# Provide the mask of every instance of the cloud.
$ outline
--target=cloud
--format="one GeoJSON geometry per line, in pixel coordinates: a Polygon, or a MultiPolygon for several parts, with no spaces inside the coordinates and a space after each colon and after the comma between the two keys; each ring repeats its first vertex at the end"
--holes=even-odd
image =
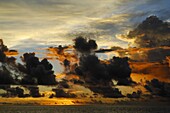
{"type": "Polygon", "coordinates": [[[97,45],[95,40],[89,39],[90,40],[84,39],[84,38],[80,36],[81,37],[77,37],[75,40],[74,38],[75,42],[74,48],[78,51],[82,53],[85,53],[83,52],[88,53],[89,53],[94,50],[97,49],[97,45]]]}
{"type": "Polygon", "coordinates": [[[157,79],[152,79],[151,81],[147,81],[147,85],[146,83],[145,87],[152,95],[156,95],[166,97],[170,97],[170,93],[169,89],[170,87],[170,83],[162,82],[157,79]]]}
{"type": "Polygon", "coordinates": [[[170,46],[170,42],[169,35],[170,37],[169,31],[170,33],[169,23],[165,22],[164,22],[157,17],[155,16],[151,16],[145,19],[142,23],[138,25],[138,27],[131,31],[129,33],[127,36],[129,39],[133,39],[134,37],[135,41],[134,41],[137,47],[153,47],[166,46],[170,46]]]}
{"type": "Polygon", "coordinates": [[[49,63],[47,59],[43,58],[45,59],[41,60],[40,62],[38,57],[35,57],[35,53],[25,53],[23,56],[23,60],[25,63],[27,76],[24,77],[21,84],[31,84],[48,85],[56,85],[57,83],[55,79],[54,71],[51,69],[53,68],[52,64],[49,63]],[[30,79],[34,80],[30,82],[30,79]]]}
{"type": "MultiPolygon", "coordinates": [[[[89,42],[85,39],[81,37],[79,37],[75,39],[75,50],[81,53],[79,59],[78,63],[73,71],[73,73],[76,73],[80,78],[80,80],[83,80],[89,89],[95,93],[97,93],[101,94],[105,97],[117,97],[115,98],[124,97],[118,89],[113,89],[112,86],[113,85],[112,81],[113,79],[116,80],[118,85],[131,85],[133,82],[130,77],[131,71],[131,70],[128,63],[128,58],[124,58],[114,57],[111,59],[105,62],[99,59],[93,52],[81,45],[88,45],[89,42]],[[76,43],[79,42],[78,44],[76,43]]],[[[94,40],[93,40],[94,42],[96,41],[94,40]]],[[[93,45],[92,48],[93,50],[93,45]]]]}
{"type": "Polygon", "coordinates": [[[75,94],[64,91],[64,89],[58,88],[54,89],[56,88],[52,89],[53,92],[55,92],[55,97],[59,97],[60,98],[64,97],[67,98],[73,98],[77,97],[75,94]]]}
{"type": "Polygon", "coordinates": [[[118,1],[114,0],[101,1],[95,0],[91,1],[89,0],[81,2],[74,0],[69,1],[65,0],[60,1],[50,0],[35,0],[37,1],[31,0],[0,0],[0,15],[1,13],[0,22],[1,26],[0,36],[7,42],[10,47],[19,45],[19,41],[32,38],[35,39],[45,40],[44,36],[50,38],[47,42],[51,41],[58,41],[58,37],[67,37],[62,40],[68,41],[71,37],[67,35],[76,32],[82,32],[86,33],[88,31],[90,33],[99,34],[97,40],[98,41],[102,40],[107,42],[113,41],[121,46],[127,44],[127,43],[121,41],[115,38],[115,34],[121,33],[130,28],[134,26],[134,23],[138,23],[144,18],[152,14],[159,15],[161,19],[168,20],[169,18],[168,14],[169,10],[169,6],[167,4],[170,2],[166,0],[159,1],[147,0],[138,1],[134,0],[127,1],[123,0],[118,1]],[[36,38],[40,36],[42,38],[36,38]],[[107,41],[104,39],[110,39],[107,41]],[[161,7],[159,7],[161,3],[161,7]]]}
{"type": "MultiPolygon", "coordinates": [[[[21,58],[24,63],[23,65],[19,63],[18,65],[15,61],[17,59],[13,57],[8,58],[4,53],[6,51],[8,51],[8,48],[4,45],[2,40],[0,40],[0,55],[1,53],[0,62],[1,66],[0,71],[1,84],[14,84],[35,85],[39,84],[44,85],[56,85],[57,83],[55,79],[54,71],[52,69],[53,67],[51,63],[45,58],[44,58],[40,61],[38,57],[35,57],[35,53],[24,53],[22,57],[21,58]]],[[[9,50],[9,52],[14,51],[16,50],[9,50]]]]}

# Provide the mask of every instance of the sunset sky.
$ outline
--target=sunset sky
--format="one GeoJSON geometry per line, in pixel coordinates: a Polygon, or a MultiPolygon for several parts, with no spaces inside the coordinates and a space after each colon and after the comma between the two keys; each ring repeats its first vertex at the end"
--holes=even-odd
{"type": "Polygon", "coordinates": [[[116,38],[116,35],[120,34],[124,34],[135,27],[138,23],[142,22],[145,18],[151,15],[157,15],[161,19],[165,21],[170,21],[170,10],[169,6],[170,2],[169,0],[122,0],[88,0],[84,1],[72,0],[0,0],[0,38],[2,38],[7,46],[11,48],[22,49],[44,47],[60,44],[68,44],[72,43],[72,39],[75,38],[75,35],[83,34],[91,38],[95,38],[97,41],[99,46],[114,45],[118,46],[127,47],[128,43],[116,38]]]}
{"type": "Polygon", "coordinates": [[[123,105],[132,105],[125,102],[135,102],[133,98],[144,105],[147,100],[151,100],[151,105],[158,104],[163,101],[169,105],[170,95],[170,4],[170,0],[83,0],[85,1],[77,0],[0,0],[0,105],[14,104],[49,105],[104,104],[114,104],[118,102],[123,102],[123,105]],[[40,100],[42,96],[45,100],[40,100]],[[58,100],[55,98],[62,98],[58,100]]]}

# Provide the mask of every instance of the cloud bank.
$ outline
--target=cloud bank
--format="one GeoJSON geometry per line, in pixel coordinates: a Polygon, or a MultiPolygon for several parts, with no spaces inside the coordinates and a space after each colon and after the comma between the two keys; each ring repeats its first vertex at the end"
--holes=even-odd
{"type": "MultiPolygon", "coordinates": [[[[26,40],[29,42],[29,40],[37,42],[38,39],[42,43],[37,43],[37,45],[46,44],[54,44],[59,41],[66,44],[71,43],[70,39],[73,39],[75,34],[82,34],[89,35],[93,37],[98,41],[101,46],[106,42],[110,45],[115,44],[120,46],[127,47],[127,42],[119,40],[114,35],[119,34],[126,32],[144,19],[148,16],[153,15],[157,15],[163,20],[168,21],[170,12],[169,5],[168,5],[170,1],[166,0],[140,0],[142,1],[132,0],[128,1],[122,0],[116,1],[118,0],[97,1],[99,0],[87,0],[83,2],[80,2],[76,0],[64,0],[60,1],[50,0],[14,0],[1,0],[0,3],[0,37],[3,38],[9,47],[17,48],[19,47],[21,48],[25,46],[22,42],[26,40]]],[[[26,45],[31,47],[30,42],[26,45]]]]}

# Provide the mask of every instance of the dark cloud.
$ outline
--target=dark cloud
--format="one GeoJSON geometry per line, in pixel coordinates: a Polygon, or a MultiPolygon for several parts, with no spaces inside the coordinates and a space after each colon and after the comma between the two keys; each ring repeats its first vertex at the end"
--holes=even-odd
{"type": "Polygon", "coordinates": [[[84,56],[80,57],[79,66],[76,70],[77,74],[80,74],[80,76],[82,75],[86,82],[93,82],[91,83],[95,82],[94,83],[98,81],[99,82],[101,80],[106,81],[104,80],[108,81],[110,79],[108,73],[104,64],[100,63],[100,61],[97,56],[93,55],[87,55],[89,56],[84,56]],[[78,72],[79,71],[81,72],[78,72]]]}
{"type": "Polygon", "coordinates": [[[147,81],[147,85],[146,83],[145,87],[152,95],[156,95],[166,97],[170,97],[170,83],[162,82],[157,79],[152,79],[151,81],[147,81]]]}
{"type": "Polygon", "coordinates": [[[65,92],[64,89],[58,88],[54,89],[51,90],[54,92],[55,92],[55,97],[56,97],[63,98],[61,97],[69,98],[73,98],[78,97],[76,95],[68,92],[65,92]]]}
{"type": "MultiPolygon", "coordinates": [[[[75,69],[72,73],[76,72],[82,80],[81,79],[76,81],[74,80],[72,81],[76,84],[87,85],[89,89],[95,93],[97,93],[101,94],[105,97],[124,97],[118,89],[113,89],[112,86],[112,79],[117,80],[119,85],[130,85],[132,82],[130,78],[131,69],[129,68],[128,59],[129,58],[122,58],[114,57],[108,61],[107,62],[107,63],[102,61],[98,59],[98,57],[94,55],[90,55],[91,53],[96,54],[92,51],[97,48],[97,44],[96,44],[95,40],[87,40],[81,37],[78,37],[75,41],[75,48],[78,52],[82,53],[79,58],[79,61],[77,61],[78,65],[72,64],[75,65],[75,69]],[[81,45],[86,45],[86,48],[85,48],[81,45]],[[97,87],[96,88],[92,87],[93,85],[97,87]],[[105,86],[107,87],[102,87],[105,86]]],[[[30,92],[29,95],[33,97],[39,97],[43,95],[40,95],[38,87],[35,85],[52,85],[56,85],[57,84],[54,73],[52,70],[52,65],[48,62],[47,58],[40,61],[38,57],[35,56],[35,53],[26,53],[21,57],[24,63],[24,65],[19,64],[14,68],[16,68],[24,74],[14,78],[9,74],[9,77],[12,77],[13,83],[18,84],[20,84],[27,88],[30,92]],[[34,85],[36,86],[35,87],[31,86],[29,87],[25,85],[34,85]]],[[[64,81],[59,82],[59,89],[53,89],[53,91],[57,94],[54,96],[59,97],[75,97],[75,95],[68,92],[65,92],[63,88],[70,88],[68,81],[64,81]]],[[[15,96],[22,96],[24,97],[23,93],[24,93],[22,89],[16,88],[14,88],[9,91],[15,96]]],[[[70,61],[66,58],[63,62],[63,63],[65,67],[69,67],[72,65],[70,61]]],[[[60,46],[56,49],[58,50],[58,54],[62,55],[66,55],[64,53],[64,48],[60,46]]],[[[8,78],[4,80],[10,82],[9,78],[8,78]]]]}
{"type": "Polygon", "coordinates": [[[2,39],[0,39],[0,50],[3,52],[8,51],[8,50],[7,46],[5,46],[2,39]]]}
{"type": "Polygon", "coordinates": [[[4,68],[6,67],[1,67],[5,69],[4,70],[0,70],[0,84],[3,84],[1,85],[6,84],[15,84],[15,80],[14,79],[10,74],[10,72],[6,69],[4,68]]]}
{"type": "MultiPolygon", "coordinates": [[[[56,48],[52,48],[50,49],[54,49],[56,55],[60,57],[62,62],[64,66],[68,71],[69,73],[66,74],[66,78],[72,78],[68,81],[65,81],[59,82],[59,86],[63,88],[70,88],[70,87],[67,82],[73,82],[71,83],[82,85],[88,88],[92,91],[96,93],[101,93],[106,97],[122,97],[122,96],[121,92],[117,89],[116,90],[112,88],[113,84],[112,81],[113,79],[117,81],[118,81],[118,85],[130,85],[134,82],[130,79],[131,70],[128,63],[128,58],[124,58],[114,57],[111,59],[107,61],[103,61],[98,58],[95,54],[94,50],[97,48],[97,44],[95,40],[88,40],[82,37],[77,37],[74,41],[74,47],[76,51],[80,53],[81,54],[75,54],[79,56],[80,57],[78,57],[74,55],[72,56],[76,57],[76,61],[72,61],[69,57],[71,56],[66,54],[62,46],[56,48]],[[72,74],[76,74],[78,75],[75,79],[71,77],[68,77],[72,74]],[[90,86],[96,86],[94,87],[99,88],[99,92],[92,87],[90,86]],[[100,91],[103,87],[104,92],[100,91]],[[104,90],[109,90],[108,92],[104,93],[106,91],[104,90]],[[104,89],[103,86],[107,86],[104,89]],[[108,94],[111,93],[110,95],[108,94]],[[115,95],[113,94],[116,93],[115,95]]],[[[111,49],[115,50],[122,49],[119,47],[114,47],[111,49]]],[[[63,91],[62,90],[62,95],[67,95],[63,93],[63,91]]]]}
{"type": "Polygon", "coordinates": [[[16,58],[14,57],[8,57],[6,60],[7,63],[16,64],[16,58]]]}
{"type": "Polygon", "coordinates": [[[124,58],[114,57],[109,62],[108,60],[108,64],[104,63],[103,63],[99,60],[97,56],[93,55],[87,55],[89,56],[84,56],[80,57],[79,66],[75,69],[76,73],[83,77],[85,81],[93,84],[93,83],[97,84],[96,83],[100,84],[100,82],[104,84],[110,84],[112,82],[112,78],[113,79],[117,80],[119,85],[128,85],[132,83],[132,82],[130,78],[131,70],[128,63],[128,58],[124,58]]]}
{"type": "Polygon", "coordinates": [[[1,85],[1,89],[3,89],[7,92],[1,96],[6,97],[19,97],[23,98],[27,96],[24,94],[24,90],[21,88],[17,86],[18,87],[12,87],[9,85],[4,85],[6,86],[1,85]]]}
{"type": "Polygon", "coordinates": [[[115,98],[120,98],[125,96],[123,94],[122,96],[121,90],[120,92],[118,88],[106,87],[95,87],[92,86],[88,88],[95,93],[101,94],[104,96],[102,97],[115,98]]]}
{"type": "Polygon", "coordinates": [[[0,62],[5,62],[6,58],[6,56],[4,52],[7,51],[8,51],[8,50],[7,46],[5,46],[2,39],[0,39],[0,62]]]}
{"type": "Polygon", "coordinates": [[[20,85],[15,86],[9,85],[1,85],[0,88],[1,89],[5,90],[7,92],[2,95],[4,97],[18,97],[22,98],[29,97],[40,97],[44,96],[40,94],[39,87],[35,85],[30,86],[28,85],[18,86],[20,85]],[[26,90],[30,91],[27,93],[24,91],[26,90]]]}
{"type": "Polygon", "coordinates": [[[170,25],[168,22],[164,22],[157,17],[155,16],[151,16],[147,18],[145,19],[147,20],[145,20],[140,24],[133,30],[129,32],[128,37],[129,38],[135,38],[135,43],[137,46],[138,47],[153,47],[166,46],[170,46],[170,37],[169,39],[170,33],[170,29],[169,25],[170,25]]]}
{"type": "Polygon", "coordinates": [[[6,90],[11,87],[9,86],[11,85],[2,85],[1,83],[0,88],[1,89],[6,90]]]}
{"type": "Polygon", "coordinates": [[[34,77],[37,81],[37,84],[46,85],[55,85],[57,83],[55,79],[54,71],[52,71],[52,66],[48,61],[47,59],[44,59],[41,61],[40,62],[38,57],[35,57],[35,53],[25,53],[23,56],[23,60],[24,60],[26,64],[27,76],[25,76],[22,82],[24,82],[24,84],[29,83],[29,82],[33,83],[34,82],[29,80],[31,79],[28,79],[28,83],[27,80],[27,78],[32,78],[31,80],[33,80],[34,77]]]}
{"type": "Polygon", "coordinates": [[[81,37],[78,37],[74,40],[75,42],[74,48],[78,51],[82,53],[88,53],[92,51],[93,50],[97,49],[97,45],[95,41],[95,40],[90,39],[88,40],[80,36],[81,37]]]}
{"type": "Polygon", "coordinates": [[[127,94],[127,97],[130,98],[140,98],[142,93],[142,91],[140,90],[136,91],[138,92],[134,92],[131,94],[127,94]]]}
{"type": "Polygon", "coordinates": [[[32,77],[28,75],[26,76],[24,76],[21,81],[21,84],[24,85],[38,85],[37,80],[37,79],[32,77]]]}
{"type": "Polygon", "coordinates": [[[130,78],[131,70],[131,69],[128,62],[128,58],[126,57],[124,58],[114,57],[110,60],[110,64],[108,65],[108,69],[109,73],[112,77],[113,79],[118,80],[118,84],[127,85],[132,83],[130,82],[132,82],[130,78]]]}
{"type": "Polygon", "coordinates": [[[0,84],[15,84],[15,80],[14,79],[11,75],[10,72],[4,64],[5,63],[11,61],[9,62],[13,61],[11,62],[15,61],[15,57],[14,59],[12,58],[7,58],[4,52],[8,51],[8,50],[7,46],[5,46],[2,39],[0,39],[0,65],[1,63],[0,70],[0,84]]]}
{"type": "Polygon", "coordinates": [[[70,84],[69,86],[68,81],[63,79],[63,80],[58,83],[60,88],[70,88],[70,84]]]}
{"type": "Polygon", "coordinates": [[[47,59],[44,59],[40,61],[38,57],[35,56],[35,53],[26,53],[21,57],[23,62],[24,62],[24,65],[20,64],[20,63],[18,64],[15,62],[16,58],[14,57],[6,57],[5,53],[3,52],[14,52],[14,50],[9,50],[8,51],[7,46],[4,45],[2,40],[0,40],[0,54],[1,54],[0,58],[1,64],[0,71],[0,75],[1,81],[0,79],[0,84],[15,84],[22,85],[20,84],[29,85],[35,85],[39,84],[44,85],[56,85],[57,83],[55,77],[54,72],[52,69],[53,67],[51,63],[49,63],[47,59]]]}
{"type": "Polygon", "coordinates": [[[125,55],[127,55],[130,57],[131,61],[135,61],[156,62],[163,62],[165,61],[167,56],[170,56],[169,48],[170,44],[170,37],[169,39],[170,33],[170,24],[169,22],[165,22],[161,20],[156,16],[149,16],[140,24],[133,30],[129,32],[129,33],[127,36],[128,39],[134,39],[134,41],[132,41],[132,46],[136,46],[137,47],[126,49],[128,50],[118,51],[121,55],[127,56],[125,55]]]}
{"type": "Polygon", "coordinates": [[[81,85],[86,84],[81,80],[73,79],[69,80],[75,84],[77,84],[81,85]]]}
{"type": "MultiPolygon", "coordinates": [[[[7,95],[10,97],[17,97],[17,93],[16,88],[8,88],[7,91],[7,95]]],[[[18,88],[17,87],[17,89],[18,89],[18,88]]]]}
{"type": "Polygon", "coordinates": [[[149,61],[153,62],[158,61],[162,62],[167,59],[165,58],[168,56],[170,56],[170,50],[168,49],[161,48],[157,48],[152,50],[151,50],[147,52],[148,61],[149,61]]]}
{"type": "Polygon", "coordinates": [[[60,45],[57,47],[49,47],[49,49],[56,49],[54,50],[58,53],[57,54],[61,55],[65,53],[63,52],[70,47],[68,46],[64,46],[60,45]]]}
{"type": "Polygon", "coordinates": [[[63,63],[65,68],[65,72],[68,72],[70,69],[70,61],[66,59],[63,61],[63,63]]]}
{"type": "Polygon", "coordinates": [[[170,48],[168,47],[156,47],[154,48],[131,48],[126,50],[118,51],[117,51],[120,55],[124,56],[128,55],[131,60],[131,61],[135,61],[142,62],[140,61],[144,62],[142,61],[149,62],[164,62],[169,55],[170,57],[170,48]]]}
{"type": "MultiPolygon", "coordinates": [[[[124,58],[114,57],[111,59],[105,62],[100,60],[97,56],[93,55],[89,55],[91,54],[91,51],[90,51],[81,47],[82,45],[87,43],[87,41],[81,37],[80,40],[81,43],[77,43],[80,45],[75,47],[77,51],[82,52],[86,51],[86,53],[82,55],[80,55],[79,62],[76,68],[75,69],[75,73],[79,75],[82,80],[86,82],[83,84],[88,84],[88,88],[95,93],[97,93],[101,94],[105,97],[124,97],[118,89],[113,89],[112,86],[113,85],[112,80],[114,80],[118,81],[118,85],[130,85],[133,83],[130,77],[131,71],[131,70],[128,63],[128,58],[124,58]],[[107,87],[102,87],[105,86],[107,87]],[[81,49],[83,48],[83,50],[81,49]]],[[[75,40],[75,44],[76,46],[76,42],[75,40]]],[[[79,42],[78,40],[77,42],[79,42]]]]}
{"type": "Polygon", "coordinates": [[[6,54],[5,56],[4,52],[0,51],[0,62],[5,62],[6,58],[6,54]]]}
{"type": "Polygon", "coordinates": [[[17,51],[15,50],[9,50],[7,46],[5,45],[4,44],[2,39],[0,39],[0,62],[5,63],[6,62],[7,63],[11,63],[15,64],[16,58],[14,57],[7,57],[9,53],[9,56],[12,55],[14,54],[12,53],[17,54],[17,51]],[[7,54],[7,55],[6,56],[6,54],[7,54]]]}
{"type": "Polygon", "coordinates": [[[35,97],[41,97],[42,96],[39,91],[39,88],[36,86],[28,86],[27,89],[29,89],[30,93],[29,91],[30,96],[35,97]]]}

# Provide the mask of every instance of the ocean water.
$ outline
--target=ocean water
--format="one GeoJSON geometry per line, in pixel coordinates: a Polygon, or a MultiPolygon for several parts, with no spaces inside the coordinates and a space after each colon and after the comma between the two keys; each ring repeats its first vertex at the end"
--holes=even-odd
{"type": "Polygon", "coordinates": [[[0,108],[0,113],[170,113],[170,107],[168,105],[164,106],[163,105],[157,106],[148,106],[124,105],[87,105],[75,106],[77,105],[69,106],[49,106],[31,105],[1,105],[0,108]]]}

